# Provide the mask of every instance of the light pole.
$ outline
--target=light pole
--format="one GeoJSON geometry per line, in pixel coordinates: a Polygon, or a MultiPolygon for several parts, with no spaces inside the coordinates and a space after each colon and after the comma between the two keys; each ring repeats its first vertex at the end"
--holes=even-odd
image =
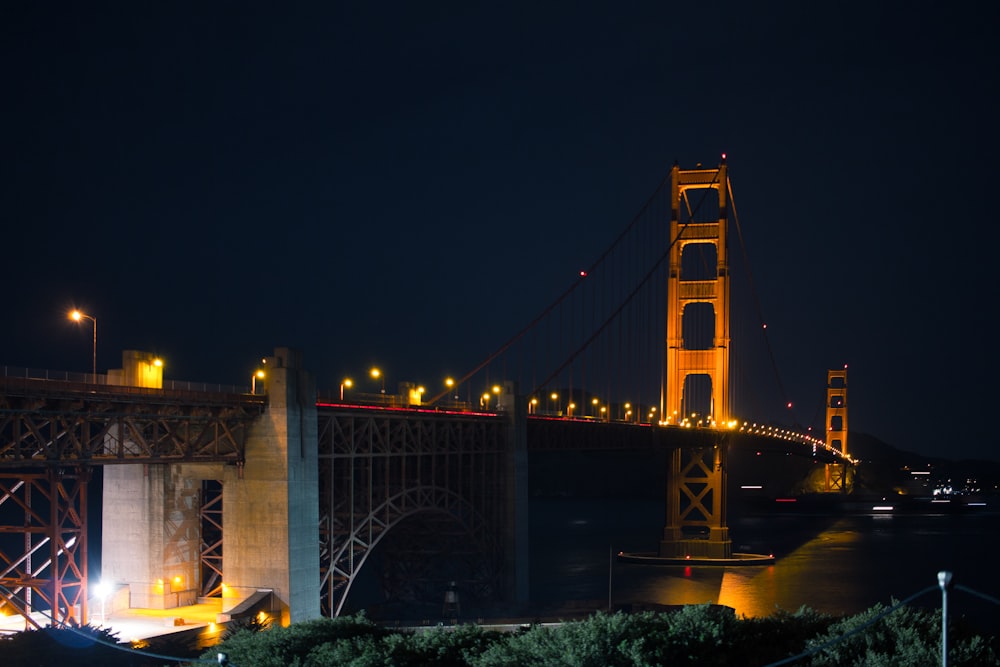
{"type": "Polygon", "coordinates": [[[93,343],[92,366],[92,371],[93,381],[96,382],[96,355],[97,335],[96,331],[97,327],[97,322],[96,318],[78,310],[72,310],[69,315],[70,319],[79,322],[84,319],[87,319],[91,321],[93,325],[93,343]]]}
{"type": "Polygon", "coordinates": [[[97,584],[96,591],[101,601],[101,624],[102,626],[106,625],[105,601],[110,591],[110,587],[106,582],[102,581],[97,584]]]}
{"type": "Polygon", "coordinates": [[[557,411],[558,405],[557,403],[559,396],[557,392],[552,392],[550,396],[550,400],[552,401],[552,405],[550,408],[554,415],[557,411]]]}
{"type": "Polygon", "coordinates": [[[350,388],[353,386],[353,382],[350,378],[346,378],[341,381],[340,387],[340,400],[343,401],[344,397],[345,388],[350,388]]]}
{"type": "Polygon", "coordinates": [[[370,372],[372,378],[376,380],[381,380],[381,392],[384,396],[385,392],[385,379],[384,375],[379,368],[373,367],[370,372]]]}
{"type": "Polygon", "coordinates": [[[256,383],[257,379],[264,379],[265,373],[263,370],[259,369],[252,376],[252,382],[251,393],[256,395],[256,383]]]}

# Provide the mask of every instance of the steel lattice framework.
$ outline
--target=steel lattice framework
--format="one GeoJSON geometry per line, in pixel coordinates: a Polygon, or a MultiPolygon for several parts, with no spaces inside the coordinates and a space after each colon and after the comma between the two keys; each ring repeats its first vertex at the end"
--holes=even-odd
{"type": "Polygon", "coordinates": [[[86,486],[91,466],[117,464],[154,464],[200,462],[230,462],[242,467],[248,426],[266,408],[265,396],[179,391],[4,377],[0,379],[0,606],[8,606],[36,626],[39,622],[31,616],[33,609],[51,615],[53,623],[86,622],[87,566],[86,486]]]}
{"type": "Polygon", "coordinates": [[[374,547],[397,525],[416,514],[445,516],[464,533],[467,544],[475,548],[482,576],[464,585],[476,587],[482,596],[498,594],[504,567],[505,532],[510,526],[509,420],[504,416],[437,412],[426,410],[391,410],[322,406],[318,410],[319,428],[322,605],[325,615],[338,616],[354,581],[374,547]]]}

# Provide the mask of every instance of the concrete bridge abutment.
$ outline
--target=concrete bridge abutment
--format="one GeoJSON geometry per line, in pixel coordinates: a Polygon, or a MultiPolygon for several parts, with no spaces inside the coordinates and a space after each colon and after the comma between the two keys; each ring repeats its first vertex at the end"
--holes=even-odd
{"type": "Polygon", "coordinates": [[[281,624],[286,624],[320,617],[319,512],[316,394],[314,380],[302,367],[300,354],[286,348],[278,348],[266,361],[263,381],[268,398],[268,409],[250,428],[246,445],[246,461],[242,466],[227,467],[223,478],[223,614],[259,590],[270,590],[281,606],[281,624]]]}
{"type": "Polygon", "coordinates": [[[222,540],[222,611],[224,615],[261,590],[268,590],[279,606],[282,625],[320,617],[319,520],[316,390],[313,378],[303,370],[299,353],[280,347],[266,361],[263,382],[269,400],[265,413],[250,425],[245,445],[245,460],[234,465],[218,463],[104,466],[102,578],[105,582],[129,585],[131,607],[164,609],[196,603],[200,590],[201,562],[201,481],[222,480],[223,535],[222,540]]]}

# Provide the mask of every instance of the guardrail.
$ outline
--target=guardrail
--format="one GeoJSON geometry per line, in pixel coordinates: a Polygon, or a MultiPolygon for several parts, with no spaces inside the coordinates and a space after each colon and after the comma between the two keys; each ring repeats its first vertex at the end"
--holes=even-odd
{"type": "MultiPolygon", "coordinates": [[[[108,386],[118,386],[109,382],[106,374],[77,373],[65,371],[57,371],[45,369],[34,369],[12,366],[0,366],[0,377],[20,379],[59,381],[64,382],[108,386]]],[[[247,386],[217,384],[200,382],[170,380],[164,379],[162,383],[162,389],[173,391],[185,391],[209,393],[244,394],[251,394],[251,388],[247,386]]]]}

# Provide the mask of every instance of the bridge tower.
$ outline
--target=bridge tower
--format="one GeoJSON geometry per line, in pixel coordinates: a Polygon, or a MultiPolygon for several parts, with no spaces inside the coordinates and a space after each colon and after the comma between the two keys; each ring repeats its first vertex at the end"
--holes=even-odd
{"type": "Polygon", "coordinates": [[[729,357],[730,339],[729,308],[730,290],[726,236],[728,217],[728,185],[725,159],[717,169],[681,170],[675,163],[671,172],[670,268],[667,283],[667,344],[664,387],[665,391],[661,406],[662,419],[674,423],[681,421],[690,410],[685,400],[686,379],[695,375],[707,375],[711,382],[711,419],[720,424],[730,419],[729,392],[729,357]],[[694,347],[684,336],[684,320],[686,307],[696,303],[710,304],[714,312],[714,335],[711,346],[694,347]],[[698,280],[686,277],[682,269],[683,251],[697,245],[714,245],[716,262],[711,279],[701,275],[698,280]],[[700,206],[714,209],[715,203],[708,200],[712,193],[698,199],[693,209],[689,191],[716,190],[718,218],[703,222],[705,213],[696,218],[700,206]],[[687,211],[682,223],[682,203],[687,211]]]}
{"type": "MultiPolygon", "coordinates": [[[[676,163],[671,173],[670,269],[668,279],[665,377],[661,402],[661,419],[673,424],[682,422],[691,411],[687,380],[690,376],[707,375],[711,383],[711,403],[707,425],[722,424],[730,419],[729,390],[729,298],[730,290],[726,237],[728,217],[728,183],[724,155],[720,167],[713,169],[681,170],[676,163]],[[685,308],[696,303],[709,304],[714,312],[714,334],[710,346],[703,341],[685,340],[685,308]],[[714,245],[716,264],[697,276],[686,276],[683,252],[698,245],[714,245]],[[692,207],[691,191],[703,191],[692,207]]],[[[719,442],[712,446],[676,449],[672,453],[668,480],[666,523],[659,551],[660,557],[681,557],[729,558],[732,552],[726,520],[726,473],[728,444],[719,442]]]]}
{"type": "Polygon", "coordinates": [[[848,452],[847,440],[848,430],[847,407],[847,369],[828,370],[826,410],[826,447],[840,450],[845,458],[841,463],[826,463],[826,492],[836,491],[848,492],[848,464],[846,459],[848,452]]]}

